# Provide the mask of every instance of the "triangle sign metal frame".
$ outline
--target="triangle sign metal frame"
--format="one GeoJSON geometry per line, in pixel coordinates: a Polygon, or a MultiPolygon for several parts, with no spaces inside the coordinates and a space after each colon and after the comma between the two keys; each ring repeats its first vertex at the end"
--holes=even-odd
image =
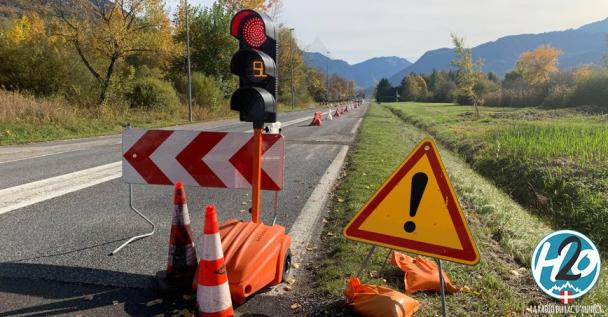
{"type": "Polygon", "coordinates": [[[423,255],[468,265],[478,264],[480,256],[460,206],[434,142],[430,139],[424,139],[383,184],[366,204],[360,209],[343,230],[345,237],[351,240],[378,245],[389,248],[423,255]],[[380,232],[362,231],[361,226],[368,217],[374,212],[376,208],[415,166],[424,156],[428,157],[434,175],[430,176],[435,178],[446,203],[448,211],[463,249],[462,250],[389,235],[380,232]]]}

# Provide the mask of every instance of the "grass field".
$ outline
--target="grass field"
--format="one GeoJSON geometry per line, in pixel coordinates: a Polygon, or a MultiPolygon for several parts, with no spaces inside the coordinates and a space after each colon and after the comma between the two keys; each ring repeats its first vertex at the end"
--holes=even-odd
{"type": "Polygon", "coordinates": [[[410,103],[387,104],[390,109],[406,121],[426,130],[443,143],[460,154],[480,173],[488,178],[523,205],[550,222],[555,228],[574,229],[589,235],[604,253],[608,244],[608,167],[608,115],[588,113],[580,109],[545,110],[526,108],[482,108],[480,120],[475,120],[471,107],[440,104],[410,103]]]}
{"type": "MultiPolygon", "coordinates": [[[[527,211],[487,180],[474,171],[463,159],[440,146],[440,152],[462,206],[481,254],[481,262],[476,266],[466,266],[444,262],[444,266],[451,280],[458,286],[468,286],[472,292],[462,292],[447,296],[448,314],[452,316],[499,316],[524,314],[526,307],[550,302],[536,286],[529,272],[531,253],[536,243],[546,234],[553,231],[547,221],[527,211]]],[[[336,191],[323,234],[321,249],[324,253],[324,259],[317,270],[315,284],[320,290],[323,300],[324,314],[333,316],[352,315],[352,311],[343,309],[342,291],[347,277],[356,273],[369,249],[369,245],[346,240],[342,235],[342,229],[355,213],[394,170],[419,141],[429,134],[406,123],[385,106],[372,105],[362,125],[356,146],[351,150],[344,177],[336,191]]],[[[381,270],[387,249],[378,248],[362,278],[365,283],[384,284],[403,292],[403,273],[388,264],[381,270]]],[[[423,304],[418,316],[437,316],[440,312],[440,298],[438,294],[423,292],[412,296],[423,304]]],[[[608,308],[608,280],[605,267],[594,290],[583,300],[587,303],[601,303],[608,308]]]]}

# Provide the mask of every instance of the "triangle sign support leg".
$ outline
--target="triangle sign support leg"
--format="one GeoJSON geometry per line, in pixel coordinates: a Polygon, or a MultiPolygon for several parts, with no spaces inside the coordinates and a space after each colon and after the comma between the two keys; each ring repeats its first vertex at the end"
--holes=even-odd
{"type": "Polygon", "coordinates": [[[357,273],[356,277],[360,277],[361,274],[364,269],[367,265],[368,262],[370,258],[374,252],[376,247],[376,245],[373,245],[365,258],[360,268],[357,273]]]}
{"type": "Polygon", "coordinates": [[[446,317],[446,305],[445,288],[444,279],[442,269],[442,264],[440,259],[436,259],[436,261],[438,265],[439,276],[440,284],[441,300],[442,304],[442,317],[446,317]]]}
{"type": "Polygon", "coordinates": [[[388,249],[387,255],[386,256],[380,269],[380,273],[382,273],[388,261],[388,259],[392,251],[392,249],[388,249]]]}
{"type": "Polygon", "coordinates": [[[129,203],[131,210],[132,210],[143,219],[150,224],[152,228],[151,232],[144,234],[135,236],[126,241],[121,245],[109,254],[107,255],[112,256],[129,244],[133,242],[150,236],[155,233],[155,224],[138,210],[134,207],[133,202],[133,185],[129,183],[129,203]]]}

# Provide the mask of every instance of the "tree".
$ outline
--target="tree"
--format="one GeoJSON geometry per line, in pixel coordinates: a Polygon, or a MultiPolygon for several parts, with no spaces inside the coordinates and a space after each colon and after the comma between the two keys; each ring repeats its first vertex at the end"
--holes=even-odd
{"type": "Polygon", "coordinates": [[[589,78],[592,74],[592,68],[588,65],[581,65],[573,71],[573,73],[574,77],[577,82],[585,80],[589,78]]]}
{"type": "Polygon", "coordinates": [[[316,102],[325,102],[329,100],[328,95],[325,84],[325,74],[314,68],[310,67],[306,67],[305,70],[307,86],[308,93],[311,95],[316,102]]]}
{"type": "Polygon", "coordinates": [[[395,99],[395,90],[390,83],[387,78],[382,78],[376,87],[375,92],[375,98],[377,102],[390,101],[396,100],[395,99]]]}
{"type": "Polygon", "coordinates": [[[465,48],[465,43],[463,38],[459,38],[456,34],[451,34],[452,39],[456,52],[456,58],[450,63],[457,68],[457,83],[460,103],[465,103],[472,102],[475,109],[476,117],[479,118],[478,102],[480,98],[475,91],[475,87],[479,79],[479,75],[482,63],[480,60],[473,62],[472,51],[470,48],[465,48]]]}
{"type": "Polygon", "coordinates": [[[422,101],[427,99],[429,93],[425,79],[420,75],[414,74],[412,73],[403,79],[399,88],[399,101],[422,101]]]}
{"type": "Polygon", "coordinates": [[[304,92],[307,90],[302,86],[306,84],[305,78],[306,74],[305,70],[306,66],[303,59],[302,52],[298,46],[297,42],[289,28],[281,27],[279,37],[279,53],[278,60],[279,74],[278,78],[280,78],[279,85],[279,100],[291,103],[292,96],[295,104],[297,103],[295,99],[304,92]]]}
{"type": "Polygon", "coordinates": [[[435,69],[433,69],[433,71],[431,75],[429,77],[427,81],[428,90],[432,92],[433,91],[436,89],[436,84],[439,78],[439,72],[435,69]]]}
{"type": "MultiPolygon", "coordinates": [[[[193,70],[215,78],[219,82],[223,92],[227,96],[235,87],[238,79],[230,73],[230,62],[233,54],[238,48],[238,41],[231,36],[229,32],[233,12],[227,9],[225,0],[218,0],[211,7],[199,8],[189,8],[190,16],[190,32],[191,66],[193,70]]],[[[175,40],[179,45],[179,54],[174,61],[174,72],[178,74],[185,74],[186,70],[185,15],[185,8],[183,2],[178,8],[176,15],[176,27],[175,40]]]]}
{"type": "Polygon", "coordinates": [[[138,55],[161,56],[169,56],[176,50],[171,36],[172,30],[171,24],[164,11],[164,2],[160,0],[117,0],[113,2],[98,0],[54,0],[52,4],[59,19],[57,33],[72,45],[83,63],[98,83],[100,87],[99,104],[105,101],[116,70],[120,63],[129,57],[138,55]]]}
{"type": "Polygon", "coordinates": [[[433,102],[454,102],[455,96],[457,90],[457,86],[455,82],[451,79],[449,74],[441,71],[438,75],[434,85],[433,94],[433,102]]]}
{"type": "Polygon", "coordinates": [[[278,11],[282,5],[281,0],[226,0],[224,2],[227,9],[231,11],[237,11],[243,9],[251,9],[264,12],[276,18],[278,11]]]}
{"type": "Polygon", "coordinates": [[[516,65],[516,69],[531,86],[538,87],[543,86],[548,88],[548,84],[551,74],[557,72],[558,70],[557,66],[558,58],[561,54],[560,50],[554,48],[549,45],[541,45],[533,51],[527,51],[521,54],[519,59],[516,65]]]}

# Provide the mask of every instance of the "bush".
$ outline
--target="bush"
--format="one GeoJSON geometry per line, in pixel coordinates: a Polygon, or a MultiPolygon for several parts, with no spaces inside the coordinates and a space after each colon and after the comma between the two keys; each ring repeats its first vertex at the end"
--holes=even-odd
{"type": "MultiPolygon", "coordinates": [[[[204,108],[212,112],[215,112],[220,110],[223,104],[223,94],[218,80],[212,77],[203,74],[199,72],[194,72],[192,75],[192,93],[193,105],[204,108]]],[[[177,86],[180,93],[184,96],[184,100],[187,100],[188,94],[187,77],[182,77],[177,80],[177,86]]]]}
{"type": "Polygon", "coordinates": [[[485,106],[496,107],[519,107],[536,106],[541,105],[545,97],[545,93],[540,89],[504,89],[504,88],[496,92],[487,93],[483,96],[484,104],[485,106]]]}
{"type": "Polygon", "coordinates": [[[573,90],[572,88],[566,86],[559,85],[552,87],[549,93],[545,98],[542,105],[546,107],[565,107],[570,105],[570,100],[573,90]]]}
{"type": "Polygon", "coordinates": [[[192,98],[196,105],[200,107],[206,108],[212,111],[218,111],[223,103],[223,95],[221,90],[219,87],[218,82],[215,78],[207,76],[201,73],[195,72],[192,76],[192,98]]]}
{"type": "Polygon", "coordinates": [[[572,95],[571,102],[574,106],[591,105],[596,105],[608,110],[608,71],[601,71],[603,72],[598,72],[583,80],[578,83],[572,95]]]}
{"type": "Polygon", "coordinates": [[[131,107],[136,108],[141,108],[150,110],[174,112],[176,111],[179,105],[179,100],[175,91],[170,83],[156,78],[139,78],[133,83],[132,90],[128,93],[128,97],[131,107]]]}
{"type": "Polygon", "coordinates": [[[456,98],[456,102],[460,105],[473,105],[474,103],[474,97],[470,95],[459,94],[456,98]]]}

